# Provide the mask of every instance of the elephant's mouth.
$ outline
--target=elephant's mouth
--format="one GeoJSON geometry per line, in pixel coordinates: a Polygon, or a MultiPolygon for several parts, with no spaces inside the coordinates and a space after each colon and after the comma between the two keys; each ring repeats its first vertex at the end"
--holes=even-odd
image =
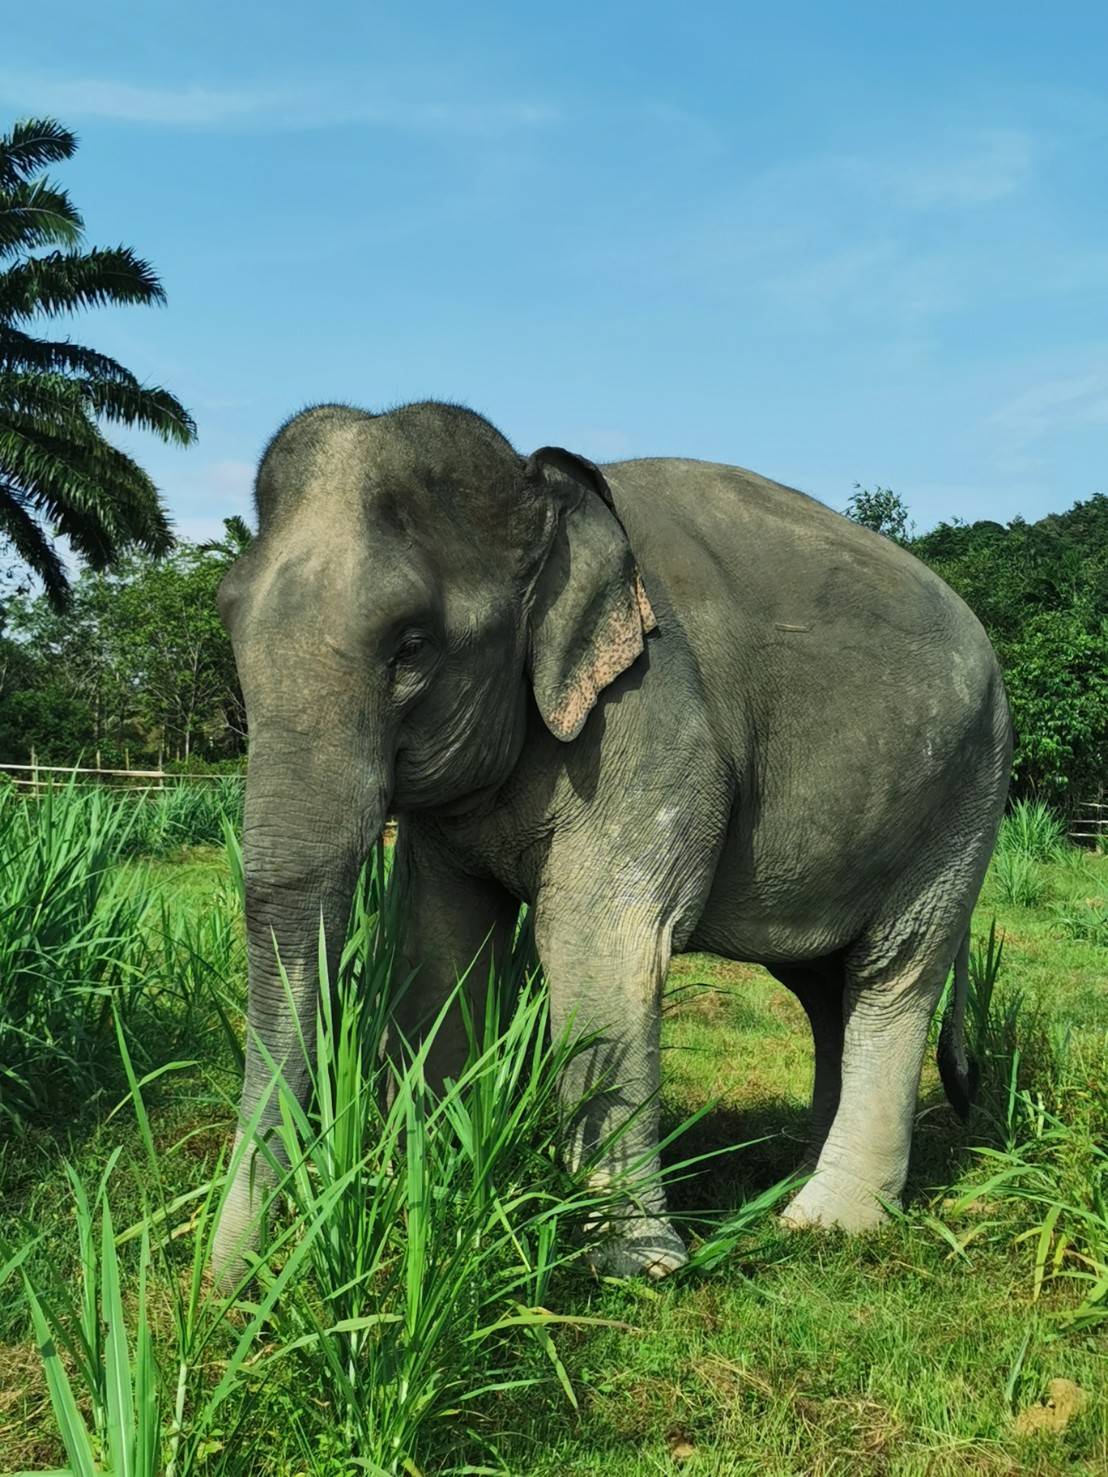
{"type": "Polygon", "coordinates": [[[491,809],[502,787],[502,783],[495,783],[477,790],[468,792],[452,801],[445,802],[437,808],[437,813],[445,817],[453,819],[470,818],[491,809]]]}
{"type": "Polygon", "coordinates": [[[521,682],[519,703],[505,713],[503,700],[491,695],[460,719],[439,720],[425,738],[421,733],[403,734],[393,762],[392,812],[398,813],[408,810],[432,811],[438,815],[462,815],[486,807],[504,785],[520,758],[526,733],[525,690],[521,682]]]}

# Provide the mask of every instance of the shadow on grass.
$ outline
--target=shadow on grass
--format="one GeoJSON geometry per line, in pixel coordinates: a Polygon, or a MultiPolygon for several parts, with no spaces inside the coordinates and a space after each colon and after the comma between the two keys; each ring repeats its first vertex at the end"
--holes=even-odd
{"type": "MultiPolygon", "coordinates": [[[[701,1155],[712,1156],[690,1169],[680,1170],[670,1184],[668,1199],[672,1212],[696,1225],[698,1218],[730,1213],[800,1168],[807,1148],[808,1111],[794,1104],[766,1102],[741,1110],[718,1104],[663,1154],[665,1170],[701,1155]]],[[[984,1107],[974,1111],[966,1125],[960,1122],[940,1089],[921,1096],[917,1111],[908,1178],[903,1198],[906,1208],[926,1202],[936,1193],[956,1182],[973,1161],[972,1148],[995,1140],[994,1128],[984,1107]]],[[[663,1111],[662,1136],[677,1127],[682,1117],[671,1108],[663,1111]]]]}
{"type": "MultiPolygon", "coordinates": [[[[672,1144],[662,1157],[665,1170],[703,1155],[712,1156],[686,1170],[677,1170],[667,1195],[673,1213],[691,1222],[737,1211],[744,1203],[798,1169],[806,1148],[807,1112],[794,1104],[767,1102],[742,1110],[719,1104],[672,1144]]],[[[681,1117],[671,1110],[663,1113],[663,1136],[678,1126],[681,1117]]]]}

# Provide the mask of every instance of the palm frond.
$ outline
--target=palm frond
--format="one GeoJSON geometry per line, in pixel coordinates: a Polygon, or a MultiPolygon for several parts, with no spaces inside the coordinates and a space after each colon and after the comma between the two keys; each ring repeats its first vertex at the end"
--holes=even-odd
{"type": "Polygon", "coordinates": [[[25,506],[44,516],[60,530],[65,524],[67,533],[75,533],[82,554],[100,565],[110,557],[122,534],[111,498],[100,484],[91,479],[86,468],[74,466],[72,454],[68,459],[56,455],[52,446],[40,444],[42,440],[0,423],[0,475],[7,485],[19,488],[25,506]]]}
{"type": "Polygon", "coordinates": [[[152,268],[127,246],[81,252],[58,252],[18,262],[0,273],[0,320],[21,320],[40,312],[53,316],[95,306],[164,303],[166,294],[152,268]]]}
{"type": "Polygon", "coordinates": [[[55,188],[46,180],[19,182],[8,188],[0,186],[0,257],[53,244],[73,246],[80,241],[83,230],[83,222],[67,194],[55,188]]]}
{"type": "Polygon", "coordinates": [[[17,373],[0,369],[0,421],[15,416],[32,417],[44,427],[85,439],[90,411],[79,382],[57,373],[17,373]]]}
{"type": "Polygon", "coordinates": [[[46,118],[31,118],[16,123],[7,134],[0,135],[0,184],[10,184],[30,176],[46,166],[70,158],[77,149],[77,136],[54,119],[46,118]]]}
{"type": "Polygon", "coordinates": [[[39,452],[85,475],[99,477],[114,490],[127,489],[148,490],[152,485],[148,474],[126,453],[108,442],[83,405],[75,399],[67,409],[59,409],[57,414],[40,416],[14,408],[0,411],[0,463],[19,446],[27,448],[32,459],[39,452]]]}
{"type": "Polygon", "coordinates": [[[75,553],[96,569],[104,569],[131,549],[161,556],[174,545],[172,530],[152,478],[129,456],[105,438],[102,421],[152,431],[166,440],[188,445],[196,436],[196,426],[184,406],[165,388],[145,385],[117,360],[66,340],[41,339],[25,331],[22,323],[38,314],[59,315],[97,306],[164,303],[166,295],[152,267],[126,246],[78,251],[84,222],[67,193],[41,174],[46,167],[72,156],[78,143],[74,134],[52,119],[29,119],[0,134],[0,261],[17,258],[0,269],[0,529],[21,559],[40,575],[52,604],[62,606],[68,591],[67,573],[52,543],[52,534],[66,538],[75,553]],[[63,248],[36,255],[50,245],[63,248]]]}
{"type": "Polygon", "coordinates": [[[254,535],[245,520],[240,515],[232,515],[222,520],[225,531],[224,537],[201,543],[198,547],[202,553],[219,553],[235,558],[244,553],[253,541],[254,535]]]}
{"type": "Polygon", "coordinates": [[[152,431],[164,440],[189,445],[196,437],[196,426],[191,416],[171,393],[160,387],[134,387],[102,381],[82,381],[82,389],[94,413],[109,421],[152,431]]]}
{"type": "Polygon", "coordinates": [[[67,423],[75,409],[85,410],[108,421],[152,431],[163,439],[187,445],[196,437],[195,423],[174,396],[159,387],[145,387],[119,383],[86,376],[71,378],[54,372],[38,373],[17,373],[0,368],[0,406],[67,423]]]}
{"type": "Polygon", "coordinates": [[[0,324],[0,369],[48,373],[52,371],[67,372],[136,387],[140,384],[135,375],[111,357],[73,343],[69,340],[54,341],[38,339],[9,325],[0,324]]]}
{"type": "Polygon", "coordinates": [[[41,579],[47,598],[55,609],[63,609],[70,593],[70,584],[65,568],[54,546],[27,509],[23,495],[15,488],[0,480],[0,532],[6,536],[18,558],[41,579]]]}
{"type": "Polygon", "coordinates": [[[227,533],[227,543],[238,552],[242,552],[252,544],[254,535],[244,518],[238,515],[233,515],[222,520],[227,533]]]}
{"type": "Polygon", "coordinates": [[[44,513],[94,567],[102,570],[124,551],[136,547],[158,557],[173,548],[173,535],[153,481],[129,456],[107,442],[94,424],[72,422],[60,436],[54,427],[25,415],[9,413],[0,418],[0,475],[23,491],[35,508],[44,513]]]}

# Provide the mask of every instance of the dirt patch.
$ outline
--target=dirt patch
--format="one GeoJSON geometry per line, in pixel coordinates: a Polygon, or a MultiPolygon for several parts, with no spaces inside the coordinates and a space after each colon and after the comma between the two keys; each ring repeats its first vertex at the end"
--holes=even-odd
{"type": "Polygon", "coordinates": [[[682,1465],[695,1455],[697,1449],[695,1444],[688,1435],[680,1431],[670,1432],[667,1438],[667,1444],[670,1457],[675,1465],[682,1465]]]}
{"type": "Polygon", "coordinates": [[[1088,1403],[1088,1394],[1072,1380],[1057,1377],[1049,1382],[1046,1394],[1040,1402],[1025,1409],[1016,1418],[1014,1427],[1017,1434],[1025,1437],[1043,1433],[1055,1434],[1064,1431],[1072,1419],[1083,1411],[1088,1403]]]}
{"type": "Polygon", "coordinates": [[[672,975],[667,984],[663,1007],[665,1016],[670,1017],[678,1015],[684,1018],[694,1018],[713,1024],[721,1024],[729,1014],[731,992],[699,980],[675,980],[672,975]]]}
{"type": "Polygon", "coordinates": [[[861,1397],[833,1397],[821,1399],[805,1395],[796,1395],[792,1401],[799,1425],[807,1430],[809,1443],[817,1450],[833,1432],[836,1460],[846,1458],[847,1469],[862,1472],[886,1472],[893,1454],[902,1443],[904,1432],[898,1420],[881,1403],[861,1397]]]}
{"type": "Polygon", "coordinates": [[[765,1398],[773,1398],[774,1386],[768,1378],[737,1363],[718,1355],[711,1354],[695,1362],[692,1367],[699,1379],[711,1389],[722,1402],[737,1400],[741,1392],[751,1390],[765,1398]]]}
{"type": "Polygon", "coordinates": [[[230,1148],[234,1127],[234,1118],[229,1116],[223,1121],[214,1123],[208,1120],[201,1120],[190,1126],[186,1123],[174,1125],[172,1137],[167,1136],[166,1142],[159,1142],[158,1147],[163,1154],[174,1150],[187,1160],[215,1164],[221,1152],[230,1148]]]}

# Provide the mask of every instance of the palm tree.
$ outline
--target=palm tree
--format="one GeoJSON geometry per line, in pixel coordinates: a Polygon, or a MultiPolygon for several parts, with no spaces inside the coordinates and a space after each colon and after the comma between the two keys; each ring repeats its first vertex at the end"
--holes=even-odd
{"type": "Polygon", "coordinates": [[[231,560],[236,559],[250,547],[254,537],[253,531],[242,517],[237,514],[223,519],[224,538],[209,541],[199,545],[201,552],[222,554],[231,560]]]}
{"type": "Polygon", "coordinates": [[[67,195],[41,173],[45,167],[73,156],[77,137],[52,119],[31,119],[0,135],[0,426],[0,530],[19,559],[39,576],[53,606],[64,609],[70,589],[66,571],[53,540],[60,535],[90,568],[104,570],[124,551],[138,549],[158,556],[171,548],[174,539],[157,490],[146,471],[103,436],[101,421],[151,430],[167,441],[189,444],[196,436],[195,424],[177,399],[164,389],[146,386],[117,361],[69,341],[34,337],[26,327],[36,315],[54,316],[105,304],[164,303],[165,292],[150,266],[126,247],[82,250],[83,221],[67,195]]]}

